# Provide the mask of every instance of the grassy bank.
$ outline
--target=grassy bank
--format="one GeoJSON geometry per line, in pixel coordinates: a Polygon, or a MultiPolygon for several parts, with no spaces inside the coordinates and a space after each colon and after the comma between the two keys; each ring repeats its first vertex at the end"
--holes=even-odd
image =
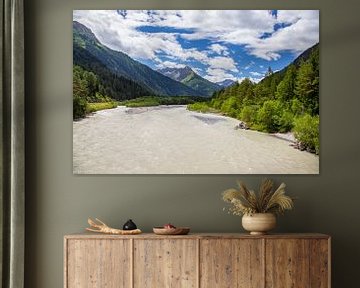
{"type": "Polygon", "coordinates": [[[319,115],[312,116],[308,114],[293,116],[286,110],[281,107],[276,110],[274,109],[264,109],[264,108],[257,110],[252,107],[246,106],[242,109],[240,113],[234,113],[235,109],[228,110],[224,109],[222,105],[219,109],[213,107],[213,101],[210,102],[199,102],[187,105],[188,110],[195,111],[202,113],[216,113],[230,117],[245,122],[250,129],[262,132],[273,133],[281,133],[292,132],[298,142],[298,148],[301,150],[306,150],[313,153],[318,154],[320,149],[319,138],[319,115]],[[267,127],[273,127],[271,129],[267,127]]]}
{"type": "Polygon", "coordinates": [[[191,96],[146,96],[138,98],[124,101],[123,101],[118,104],[121,105],[128,107],[146,107],[164,105],[184,105],[196,103],[198,101],[203,101],[204,99],[203,97],[191,96]]]}
{"type": "Polygon", "coordinates": [[[118,106],[118,102],[117,102],[111,101],[113,102],[107,102],[91,103],[87,103],[86,110],[86,114],[91,113],[102,110],[115,108],[118,106]]]}
{"type": "Polygon", "coordinates": [[[187,105],[187,109],[191,111],[195,111],[203,113],[213,113],[220,112],[215,109],[209,106],[207,102],[196,102],[198,103],[189,104],[187,105]]]}

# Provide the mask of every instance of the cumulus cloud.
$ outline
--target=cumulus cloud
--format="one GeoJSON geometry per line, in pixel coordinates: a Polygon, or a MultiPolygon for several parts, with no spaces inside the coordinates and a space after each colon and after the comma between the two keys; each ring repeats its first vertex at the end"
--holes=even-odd
{"type": "Polygon", "coordinates": [[[162,62],[161,62],[155,65],[158,69],[165,68],[183,68],[187,65],[179,63],[170,61],[164,61],[162,62]]]}
{"type": "Polygon", "coordinates": [[[200,51],[194,48],[184,49],[177,40],[177,33],[149,33],[140,31],[138,28],[145,25],[156,25],[158,14],[150,14],[145,11],[137,10],[128,10],[125,17],[123,11],[121,15],[116,11],[112,10],[75,10],[73,16],[74,20],[78,21],[91,29],[98,39],[107,46],[115,50],[122,51],[136,59],[155,59],[158,53],[162,53],[181,60],[185,60],[194,59],[198,61],[207,61],[207,53],[204,51],[200,51]]]}
{"type": "Polygon", "coordinates": [[[189,15],[185,13],[183,18],[186,19],[187,26],[183,23],[179,24],[179,27],[192,27],[195,32],[191,34],[183,34],[182,37],[193,40],[196,39],[212,39],[219,42],[246,46],[250,54],[263,59],[268,60],[279,59],[281,51],[290,51],[294,53],[298,53],[313,45],[319,41],[319,10],[302,10],[298,11],[292,10],[282,11],[278,11],[276,16],[264,10],[252,10],[230,11],[223,10],[221,11],[203,11],[197,14],[192,11],[189,15]],[[286,24],[284,28],[275,29],[276,24],[286,24]],[[269,37],[265,38],[261,37],[268,32],[269,37]]]}
{"type": "Polygon", "coordinates": [[[203,77],[210,81],[216,83],[216,82],[220,82],[226,79],[236,80],[236,77],[232,74],[223,69],[215,68],[208,68],[206,71],[206,75],[203,77]]]}
{"type": "Polygon", "coordinates": [[[252,71],[248,73],[251,74],[251,75],[257,77],[261,77],[265,75],[263,74],[258,72],[252,71]]]}
{"type": "MultiPolygon", "coordinates": [[[[226,56],[226,47],[218,43],[228,43],[246,46],[250,54],[267,60],[278,59],[281,51],[290,51],[297,53],[304,50],[319,41],[319,10],[297,10],[278,11],[276,16],[265,10],[210,10],[206,11],[188,10],[162,10],[152,11],[132,10],[119,12],[108,10],[76,10],[73,18],[90,27],[101,41],[115,49],[124,51],[134,57],[151,59],[160,51],[167,53],[173,53],[183,59],[190,55],[178,42],[176,37],[180,36],[186,39],[210,39],[217,42],[208,47],[213,51],[226,56]],[[141,32],[136,28],[148,25],[159,27],[171,27],[179,29],[189,29],[193,33],[151,33],[141,32]],[[275,31],[274,26],[280,23],[289,25],[275,31]],[[270,37],[264,38],[260,37],[265,33],[269,33],[270,37]]],[[[196,56],[195,60],[205,59],[205,55],[199,51],[192,51],[196,56]]]]}
{"type": "Polygon", "coordinates": [[[197,73],[199,75],[203,75],[204,74],[202,69],[200,68],[195,67],[191,67],[191,69],[197,73]]]}
{"type": "Polygon", "coordinates": [[[234,72],[238,72],[235,61],[231,58],[229,57],[218,56],[208,59],[208,63],[212,69],[221,69],[228,70],[234,72]]]}
{"type": "Polygon", "coordinates": [[[263,39],[257,39],[250,43],[246,44],[250,54],[267,60],[280,59],[280,51],[289,51],[298,54],[313,45],[319,42],[319,10],[306,10],[296,11],[292,10],[290,11],[278,11],[278,15],[277,19],[279,23],[287,23],[289,25],[272,33],[271,37],[263,39]]]}
{"type": "Polygon", "coordinates": [[[216,54],[227,56],[229,55],[229,52],[227,47],[219,44],[217,43],[210,45],[209,49],[211,49],[209,50],[216,54]]]}
{"type": "MultiPolygon", "coordinates": [[[[179,67],[190,61],[199,61],[206,70],[206,79],[217,82],[227,78],[234,79],[234,73],[240,76],[239,65],[239,57],[235,58],[230,57],[229,45],[241,46],[249,56],[270,61],[279,59],[283,51],[292,52],[295,56],[319,41],[319,10],[284,11],[279,10],[276,15],[266,10],[130,10],[74,10],[73,19],[89,27],[100,41],[112,49],[121,51],[138,60],[150,60],[158,67],[179,67]],[[206,40],[209,44],[205,47],[183,45],[183,41],[206,40]],[[149,30],[148,27],[154,28],[149,30]]],[[[242,69],[245,72],[256,63],[252,61],[242,69]]],[[[259,75],[247,74],[254,77],[254,83],[259,75]]]]}

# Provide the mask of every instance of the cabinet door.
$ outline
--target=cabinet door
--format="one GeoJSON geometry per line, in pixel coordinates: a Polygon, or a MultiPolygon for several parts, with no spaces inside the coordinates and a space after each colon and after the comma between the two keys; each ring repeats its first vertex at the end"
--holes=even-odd
{"type": "Polygon", "coordinates": [[[309,287],[309,271],[310,267],[309,256],[309,240],[303,239],[266,239],[266,288],[286,288],[290,287],[295,288],[300,288],[309,287]]]}
{"type": "Polygon", "coordinates": [[[197,265],[197,240],[191,239],[140,239],[134,241],[134,288],[172,288],[176,287],[183,288],[188,288],[197,287],[197,276],[198,272],[197,265]]]}
{"type": "Polygon", "coordinates": [[[131,251],[130,240],[115,240],[101,239],[97,240],[93,239],[68,239],[66,252],[67,264],[65,283],[65,288],[127,288],[131,287],[131,251]]]}
{"type": "Polygon", "coordinates": [[[200,287],[206,288],[210,287],[215,288],[258,288],[263,287],[264,283],[263,242],[259,239],[204,239],[200,241],[200,287]]]}
{"type": "Polygon", "coordinates": [[[310,288],[326,288],[330,287],[330,267],[331,263],[330,262],[330,240],[324,239],[312,239],[310,242],[310,288]]]}

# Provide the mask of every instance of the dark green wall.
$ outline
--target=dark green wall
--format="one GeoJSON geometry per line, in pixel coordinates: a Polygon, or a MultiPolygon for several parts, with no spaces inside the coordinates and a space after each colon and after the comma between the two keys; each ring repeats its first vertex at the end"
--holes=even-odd
{"type": "Polygon", "coordinates": [[[153,1],[85,0],[27,0],[25,4],[26,12],[26,99],[27,103],[26,128],[26,194],[26,287],[41,288],[63,288],[63,234],[83,231],[88,216],[98,217],[115,226],[120,226],[128,218],[132,218],[144,231],[149,231],[152,226],[170,222],[180,225],[190,225],[194,232],[240,232],[240,218],[223,213],[220,192],[234,185],[237,178],[243,179],[251,186],[257,185],[262,176],[113,176],[72,176],[72,9],[126,8],[189,9],[320,9],[321,28],[321,171],[319,176],[277,176],[271,177],[279,184],[281,180],[287,183],[288,192],[299,197],[294,211],[279,220],[278,232],[323,232],[333,236],[333,287],[359,287],[360,231],[359,214],[360,192],[360,159],[359,112],[360,104],[359,81],[360,22],[358,18],[359,3],[355,1],[316,0],[310,1],[286,1],[264,0],[260,1],[212,0],[153,1]]]}

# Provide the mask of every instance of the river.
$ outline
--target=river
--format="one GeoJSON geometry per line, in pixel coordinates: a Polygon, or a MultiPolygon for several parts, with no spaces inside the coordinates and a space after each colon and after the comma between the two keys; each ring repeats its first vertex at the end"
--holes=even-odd
{"type": "Polygon", "coordinates": [[[319,174],[319,157],[311,153],[294,149],[287,140],[281,139],[270,134],[247,130],[233,129],[240,122],[225,116],[188,111],[185,106],[167,106],[132,108],[121,106],[114,109],[99,111],[81,120],[73,122],[73,173],[78,174],[319,174]]]}

